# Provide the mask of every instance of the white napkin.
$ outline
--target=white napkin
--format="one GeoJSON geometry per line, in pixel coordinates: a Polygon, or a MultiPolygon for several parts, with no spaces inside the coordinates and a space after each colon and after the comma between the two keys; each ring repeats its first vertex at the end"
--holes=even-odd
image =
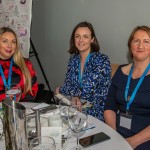
{"type": "Polygon", "coordinates": [[[33,109],[37,109],[42,108],[49,106],[49,104],[44,103],[40,103],[40,104],[34,107],[33,108],[33,109]]]}
{"type": "Polygon", "coordinates": [[[70,105],[71,105],[71,103],[69,99],[63,95],[59,93],[55,95],[58,99],[63,101],[65,104],[70,105]]]}
{"type": "Polygon", "coordinates": [[[39,115],[42,117],[48,118],[50,115],[56,114],[59,114],[60,113],[59,108],[58,108],[54,110],[46,113],[44,114],[39,115]]]}
{"type": "MultiPolygon", "coordinates": [[[[42,117],[44,117],[49,118],[47,117],[54,114],[58,114],[59,113],[59,109],[57,108],[58,109],[47,111],[49,112],[39,115],[42,117]]],[[[34,107],[33,108],[33,109],[37,109],[42,108],[49,106],[49,104],[44,103],[40,103],[40,104],[34,107]]]]}

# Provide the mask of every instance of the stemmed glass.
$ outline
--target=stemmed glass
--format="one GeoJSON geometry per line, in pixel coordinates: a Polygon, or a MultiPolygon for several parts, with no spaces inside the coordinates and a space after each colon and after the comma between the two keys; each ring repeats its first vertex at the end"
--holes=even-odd
{"type": "MultiPolygon", "coordinates": [[[[59,106],[60,114],[64,123],[68,125],[69,125],[68,122],[68,111],[69,105],[65,104],[64,102],[60,100],[59,102],[59,106]]],[[[71,136],[70,132],[69,131],[69,126],[68,128],[68,134],[67,138],[70,138],[71,136]]]]}
{"type": "Polygon", "coordinates": [[[61,101],[59,101],[59,106],[60,114],[64,122],[68,121],[68,110],[69,106],[68,105],[61,101]]]}
{"type": "Polygon", "coordinates": [[[5,90],[6,97],[9,98],[14,101],[19,101],[21,97],[21,88],[19,84],[13,83],[11,85],[6,87],[5,90]]]}
{"type": "Polygon", "coordinates": [[[81,148],[79,146],[79,133],[82,129],[86,127],[87,123],[88,116],[87,115],[86,111],[82,112],[78,111],[78,106],[70,106],[68,110],[69,128],[70,127],[76,134],[77,132],[77,146],[72,148],[72,150],[81,150],[81,148]]]}

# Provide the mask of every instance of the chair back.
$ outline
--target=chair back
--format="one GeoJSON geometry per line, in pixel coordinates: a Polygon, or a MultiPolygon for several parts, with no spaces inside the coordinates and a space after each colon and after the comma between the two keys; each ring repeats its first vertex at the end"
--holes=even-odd
{"type": "Polygon", "coordinates": [[[112,79],[114,75],[120,65],[121,64],[115,64],[111,63],[111,68],[112,70],[111,77],[112,79]]]}

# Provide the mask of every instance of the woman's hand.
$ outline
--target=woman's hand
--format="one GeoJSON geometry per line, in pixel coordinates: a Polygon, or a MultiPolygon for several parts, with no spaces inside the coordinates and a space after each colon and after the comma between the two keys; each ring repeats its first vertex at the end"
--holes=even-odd
{"type": "Polygon", "coordinates": [[[80,100],[79,97],[73,97],[71,100],[71,104],[73,105],[77,105],[80,112],[81,110],[82,112],[82,105],[80,100]]]}
{"type": "Polygon", "coordinates": [[[139,145],[150,140],[150,125],[138,133],[131,137],[127,138],[126,139],[129,144],[130,144],[133,149],[134,149],[139,145]]]}
{"type": "Polygon", "coordinates": [[[126,140],[130,145],[134,150],[137,146],[138,146],[135,141],[134,137],[128,137],[130,138],[126,138],[126,140]]]}
{"type": "Polygon", "coordinates": [[[60,87],[57,87],[55,90],[55,94],[59,94],[60,87]]]}

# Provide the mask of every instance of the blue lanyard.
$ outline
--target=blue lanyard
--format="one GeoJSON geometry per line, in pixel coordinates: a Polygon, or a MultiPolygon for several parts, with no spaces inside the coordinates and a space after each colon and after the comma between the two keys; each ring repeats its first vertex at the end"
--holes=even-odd
{"type": "MultiPolygon", "coordinates": [[[[82,80],[83,74],[81,74],[81,61],[79,64],[79,75],[78,73],[80,86],[82,89],[82,80]]],[[[84,64],[84,69],[87,63],[90,58],[91,55],[90,52],[86,58],[86,60],[84,64]]]]}
{"type": "Polygon", "coordinates": [[[6,87],[10,88],[11,81],[12,71],[13,62],[13,58],[12,57],[10,64],[9,71],[8,80],[8,84],[7,84],[5,76],[1,65],[0,63],[0,74],[1,74],[4,85],[6,87]]]}
{"type": "Polygon", "coordinates": [[[137,91],[142,83],[144,79],[144,78],[149,70],[150,68],[150,64],[148,64],[148,65],[144,72],[140,78],[132,94],[130,98],[130,100],[128,100],[128,93],[131,79],[134,67],[133,64],[130,70],[130,73],[129,74],[127,83],[125,91],[125,99],[127,103],[126,110],[127,112],[129,110],[130,106],[134,99],[137,92],[137,91]]]}

